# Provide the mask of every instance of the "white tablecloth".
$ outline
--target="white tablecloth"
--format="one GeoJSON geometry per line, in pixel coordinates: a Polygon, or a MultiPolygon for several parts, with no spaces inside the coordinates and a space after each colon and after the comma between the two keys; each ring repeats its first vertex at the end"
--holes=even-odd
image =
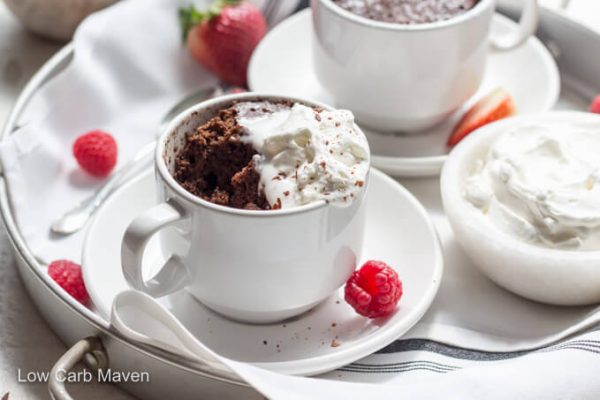
{"type": "MultiPolygon", "coordinates": [[[[66,349],[60,341],[48,327],[29,299],[18,277],[12,251],[5,232],[0,231],[0,399],[8,391],[11,399],[45,399],[49,397],[45,383],[18,383],[18,372],[24,373],[30,371],[49,371],[54,363],[66,349]]],[[[13,102],[27,80],[61,45],[43,40],[26,33],[8,12],[4,5],[0,2],[0,125],[4,121],[13,102]]],[[[132,398],[116,388],[108,385],[92,384],[71,385],[70,390],[75,398],[96,399],[127,399],[132,398]]],[[[600,3],[596,0],[571,0],[568,11],[573,17],[600,31],[600,3]]],[[[541,0],[552,7],[558,5],[563,0],[541,0]]]]}

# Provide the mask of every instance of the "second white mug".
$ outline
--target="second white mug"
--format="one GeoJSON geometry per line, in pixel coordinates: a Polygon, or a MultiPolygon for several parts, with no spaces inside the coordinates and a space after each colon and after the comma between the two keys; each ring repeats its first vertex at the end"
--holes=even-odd
{"type": "MultiPolygon", "coordinates": [[[[338,6],[331,0],[311,0],[314,28],[314,58],[316,74],[323,87],[332,94],[338,107],[351,109],[362,125],[381,131],[400,131],[409,132],[422,130],[438,124],[455,111],[478,90],[484,75],[486,60],[490,45],[489,34],[495,7],[495,0],[481,0],[471,9],[460,15],[444,21],[409,25],[375,21],[352,13],[338,6]]],[[[521,20],[519,29],[514,36],[490,38],[494,48],[501,51],[514,49],[523,43],[536,29],[538,16],[537,0],[525,0],[526,4],[521,20]]]]}

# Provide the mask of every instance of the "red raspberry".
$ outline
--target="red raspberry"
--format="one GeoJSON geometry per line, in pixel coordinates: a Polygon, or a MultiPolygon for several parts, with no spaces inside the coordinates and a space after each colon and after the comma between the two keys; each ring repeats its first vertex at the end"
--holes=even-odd
{"type": "Polygon", "coordinates": [[[85,286],[83,279],[80,265],[68,260],[55,260],[48,267],[48,275],[62,288],[74,298],[81,303],[84,304],[89,300],[89,295],[85,286]]]}
{"type": "Polygon", "coordinates": [[[600,114],[600,95],[598,95],[593,101],[590,106],[589,110],[591,113],[595,113],[600,114]]]}
{"type": "Polygon", "coordinates": [[[385,317],[394,311],[403,293],[402,284],[395,270],[385,263],[380,261],[369,260],[360,269],[354,272],[347,282],[345,288],[345,300],[361,315],[371,318],[385,317]]]}
{"type": "Polygon", "coordinates": [[[97,177],[104,177],[110,174],[116,163],[117,159],[117,144],[113,137],[109,134],[99,130],[95,130],[82,135],[77,138],[73,145],[73,153],[81,168],[90,174],[97,177]]]}

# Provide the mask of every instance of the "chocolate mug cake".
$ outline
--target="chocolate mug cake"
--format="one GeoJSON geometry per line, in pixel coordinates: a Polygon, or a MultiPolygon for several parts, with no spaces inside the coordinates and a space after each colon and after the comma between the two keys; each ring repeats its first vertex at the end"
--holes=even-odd
{"type": "Polygon", "coordinates": [[[209,308],[235,320],[253,323],[272,323],[301,314],[328,298],[349,279],[361,257],[365,228],[369,165],[369,149],[365,135],[354,122],[352,113],[309,101],[285,96],[244,93],[215,98],[195,105],[172,120],[157,141],[154,162],[156,170],[156,192],[160,202],[142,212],[131,221],[124,234],[121,249],[121,269],[129,285],[154,297],[164,296],[184,289],[209,308]],[[161,240],[162,254],[170,256],[150,281],[144,279],[151,240],[156,234],[164,234],[161,240]]]}

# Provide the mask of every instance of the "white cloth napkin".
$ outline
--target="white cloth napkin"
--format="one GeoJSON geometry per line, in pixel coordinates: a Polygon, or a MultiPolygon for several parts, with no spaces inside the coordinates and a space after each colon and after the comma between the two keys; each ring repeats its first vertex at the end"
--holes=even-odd
{"type": "Polygon", "coordinates": [[[595,398],[600,390],[600,383],[593,379],[593,367],[597,366],[600,347],[597,333],[591,333],[533,352],[490,353],[467,350],[423,340],[401,340],[369,357],[317,378],[306,378],[281,375],[244,363],[234,361],[216,354],[192,336],[175,316],[148,296],[132,291],[119,294],[114,302],[111,317],[111,325],[126,337],[173,351],[179,351],[189,357],[198,357],[209,364],[218,361],[228,366],[266,396],[273,399],[363,399],[372,397],[385,399],[403,396],[413,399],[437,399],[441,398],[472,399],[578,399],[595,398]]]}
{"type": "Polygon", "coordinates": [[[475,360],[464,360],[418,351],[404,353],[401,358],[395,356],[392,363],[383,367],[371,357],[370,362],[362,362],[362,368],[346,369],[329,374],[326,379],[291,377],[268,372],[246,364],[227,363],[237,372],[268,398],[275,399],[326,399],[330,400],[373,399],[458,399],[495,400],[515,399],[524,400],[574,399],[583,400],[600,398],[600,383],[595,372],[600,365],[600,335],[596,332],[547,350],[511,359],[493,361],[475,360]],[[364,376],[377,376],[379,384],[365,383],[364,376]],[[367,367],[374,363],[376,367],[367,367]]]}
{"type": "MultiPolygon", "coordinates": [[[[214,85],[216,80],[192,59],[182,44],[177,19],[177,7],[188,4],[189,0],[127,0],[94,15],[83,23],[75,37],[75,58],[66,70],[51,80],[37,93],[19,122],[20,128],[0,146],[0,156],[19,228],[33,253],[46,262],[59,258],[79,260],[85,231],[65,238],[52,235],[49,229],[52,220],[88,196],[101,182],[87,176],[79,170],[71,154],[72,141],[81,133],[97,128],[112,132],[119,144],[119,164],[126,162],[138,149],[155,138],[161,117],[182,97],[203,87],[214,85]]],[[[437,300],[421,322],[401,340],[390,345],[386,350],[325,376],[330,380],[295,378],[262,372],[241,363],[235,368],[254,385],[272,398],[358,398],[373,394],[388,399],[391,395],[418,398],[435,398],[452,393],[455,398],[592,398],[600,393],[600,384],[592,372],[600,367],[600,333],[588,333],[584,339],[562,345],[560,349],[518,357],[513,353],[497,353],[536,347],[587,318],[595,318],[597,314],[594,308],[559,308],[532,303],[501,290],[479,274],[456,246],[441,210],[436,180],[408,180],[403,182],[422,200],[431,212],[445,247],[446,270],[437,300]],[[378,385],[333,382],[333,380],[386,383],[378,385]]]]}

